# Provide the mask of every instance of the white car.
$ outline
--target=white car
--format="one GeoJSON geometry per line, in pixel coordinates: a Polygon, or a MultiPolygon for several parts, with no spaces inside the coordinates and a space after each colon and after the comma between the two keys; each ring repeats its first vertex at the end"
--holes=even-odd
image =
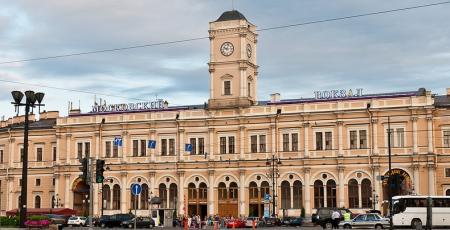
{"type": "Polygon", "coordinates": [[[67,224],[70,226],[75,226],[73,225],[80,226],[85,226],[86,224],[87,219],[86,217],[78,216],[74,216],[69,218],[67,224]]]}

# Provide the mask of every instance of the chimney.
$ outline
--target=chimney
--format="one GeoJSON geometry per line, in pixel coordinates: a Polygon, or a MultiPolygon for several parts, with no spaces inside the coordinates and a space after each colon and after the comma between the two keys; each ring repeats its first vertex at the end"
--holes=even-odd
{"type": "Polygon", "coordinates": [[[279,102],[280,100],[280,94],[278,93],[274,93],[270,95],[271,99],[271,102],[274,103],[275,102],[279,102]]]}

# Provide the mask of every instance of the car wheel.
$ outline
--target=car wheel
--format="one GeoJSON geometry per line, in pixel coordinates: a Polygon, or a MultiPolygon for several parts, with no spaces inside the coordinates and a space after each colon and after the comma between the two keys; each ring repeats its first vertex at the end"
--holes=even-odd
{"type": "Polygon", "coordinates": [[[333,228],[332,223],[328,222],[325,224],[325,229],[332,229],[333,228]]]}
{"type": "Polygon", "coordinates": [[[411,225],[412,228],[418,230],[418,229],[422,229],[422,223],[420,219],[413,219],[411,225]]]}
{"type": "Polygon", "coordinates": [[[344,229],[351,229],[351,226],[347,224],[345,226],[344,224],[344,229]]]}
{"type": "Polygon", "coordinates": [[[382,225],[377,225],[376,224],[375,229],[383,229],[382,225]]]}
{"type": "Polygon", "coordinates": [[[105,228],[106,227],[105,223],[101,223],[101,228],[105,228]]]}
{"type": "Polygon", "coordinates": [[[132,224],[128,224],[128,228],[133,228],[133,225],[132,224]]]}

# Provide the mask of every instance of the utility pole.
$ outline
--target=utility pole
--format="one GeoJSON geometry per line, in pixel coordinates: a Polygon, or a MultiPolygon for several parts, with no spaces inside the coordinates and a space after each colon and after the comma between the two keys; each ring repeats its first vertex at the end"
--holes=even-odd
{"type": "Polygon", "coordinates": [[[93,156],[88,158],[89,162],[89,182],[90,187],[89,204],[89,229],[92,229],[93,220],[93,205],[94,185],[93,187],[94,182],[93,177],[94,179],[94,166],[93,162],[94,160],[93,156]]]}
{"type": "MultiPolygon", "coordinates": [[[[392,165],[391,158],[391,133],[390,122],[390,118],[388,115],[388,158],[389,162],[388,165],[389,169],[388,172],[389,180],[388,178],[389,183],[393,183],[393,178],[391,174],[391,163],[392,165]]],[[[393,229],[392,214],[393,216],[392,197],[393,192],[391,188],[389,188],[389,215],[390,225],[390,229],[393,229]]],[[[391,185],[389,184],[388,186],[390,187],[391,185]]]]}

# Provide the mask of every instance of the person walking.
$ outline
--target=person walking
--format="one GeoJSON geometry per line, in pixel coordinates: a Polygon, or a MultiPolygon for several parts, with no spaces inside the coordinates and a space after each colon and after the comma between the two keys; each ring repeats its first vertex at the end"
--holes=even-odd
{"type": "Polygon", "coordinates": [[[348,222],[349,221],[351,220],[351,216],[350,212],[346,211],[343,216],[344,216],[344,221],[348,222]]]}
{"type": "Polygon", "coordinates": [[[339,229],[340,213],[339,214],[338,210],[334,210],[332,214],[332,221],[333,229],[339,229]]]}

